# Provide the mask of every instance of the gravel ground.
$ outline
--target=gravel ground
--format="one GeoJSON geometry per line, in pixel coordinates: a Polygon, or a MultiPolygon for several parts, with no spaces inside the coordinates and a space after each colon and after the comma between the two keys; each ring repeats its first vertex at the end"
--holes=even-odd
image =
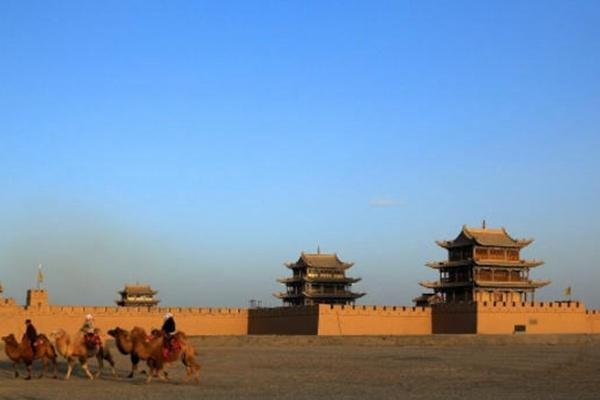
{"type": "MultiPolygon", "coordinates": [[[[129,358],[116,354],[118,378],[109,377],[107,369],[101,379],[89,381],[78,368],[70,381],[43,379],[28,381],[12,378],[12,368],[0,344],[0,398],[5,399],[154,399],[317,399],[499,399],[600,399],[600,336],[463,336],[445,335],[413,337],[353,337],[331,338],[290,336],[236,337],[203,337],[193,338],[202,366],[201,384],[182,384],[183,369],[179,364],[170,368],[171,382],[156,381],[146,385],[141,375],[131,380],[124,378],[129,368],[129,358]]],[[[62,359],[59,368],[62,376],[67,367],[62,359]]]]}

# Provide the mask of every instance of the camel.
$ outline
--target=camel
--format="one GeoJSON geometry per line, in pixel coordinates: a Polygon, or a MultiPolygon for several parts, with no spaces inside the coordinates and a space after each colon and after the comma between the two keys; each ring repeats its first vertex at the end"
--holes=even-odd
{"type": "Polygon", "coordinates": [[[85,339],[82,333],[75,334],[73,340],[64,330],[60,329],[53,333],[58,353],[66,359],[68,364],[67,372],[65,376],[65,380],[69,380],[76,361],[78,361],[89,379],[93,379],[101,374],[104,365],[103,360],[109,361],[112,371],[112,376],[116,376],[115,363],[109,349],[102,346],[96,346],[92,348],[86,346],[85,339]],[[92,375],[87,363],[87,359],[95,356],[98,361],[98,372],[92,375]]]}
{"type": "MultiPolygon", "coordinates": [[[[198,383],[200,366],[195,359],[195,350],[187,341],[184,332],[178,332],[174,334],[175,339],[180,343],[181,348],[168,354],[166,358],[163,349],[163,337],[159,335],[149,336],[142,327],[134,327],[130,333],[118,327],[108,332],[112,336],[116,338],[117,346],[120,350],[126,351],[130,349],[131,354],[135,353],[139,360],[146,360],[150,371],[148,372],[146,382],[150,382],[154,376],[158,376],[162,379],[169,379],[163,367],[180,359],[186,367],[187,376],[185,382],[193,376],[198,383]]],[[[135,369],[132,365],[132,374],[135,369]]]]}
{"type": "MultiPolygon", "coordinates": [[[[130,358],[132,365],[131,371],[127,377],[132,378],[137,370],[138,364],[140,360],[140,356],[134,351],[134,345],[131,337],[129,331],[117,327],[114,329],[107,331],[108,335],[114,338],[117,348],[121,354],[126,355],[130,355],[130,358]]],[[[144,374],[145,370],[140,372],[144,374]]]]}
{"type": "Polygon", "coordinates": [[[29,339],[24,335],[20,343],[16,339],[14,335],[10,334],[1,338],[5,343],[5,353],[13,361],[14,375],[16,379],[19,375],[17,367],[22,360],[25,365],[28,373],[26,380],[31,379],[32,373],[32,364],[34,360],[41,359],[43,364],[43,370],[39,378],[45,377],[47,370],[49,361],[53,362],[54,378],[57,378],[57,355],[53,346],[45,335],[39,334],[36,341],[35,352],[31,347],[29,339]]]}

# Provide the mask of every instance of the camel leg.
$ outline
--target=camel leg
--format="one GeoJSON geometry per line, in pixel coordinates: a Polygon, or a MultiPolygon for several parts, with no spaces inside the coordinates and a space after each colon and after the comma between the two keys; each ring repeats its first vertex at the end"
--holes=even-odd
{"type": "Polygon", "coordinates": [[[201,366],[198,364],[196,367],[195,381],[198,385],[200,382],[200,372],[201,366]]]}
{"type": "Polygon", "coordinates": [[[136,371],[138,366],[139,360],[139,356],[136,354],[132,352],[130,356],[131,361],[132,365],[131,371],[129,375],[126,377],[130,378],[133,378],[134,374],[136,371]]]}
{"type": "Polygon", "coordinates": [[[98,363],[98,369],[96,373],[94,375],[95,377],[99,377],[101,374],[104,366],[103,363],[103,355],[101,351],[96,354],[96,358],[98,363]]]}
{"type": "Polygon", "coordinates": [[[155,372],[153,368],[149,366],[149,370],[147,376],[146,383],[150,383],[155,372]]]}
{"type": "Polygon", "coordinates": [[[110,368],[111,366],[112,376],[115,377],[117,376],[115,366],[115,362],[110,351],[107,350],[104,354],[104,359],[109,362],[110,368]]]}
{"type": "Polygon", "coordinates": [[[18,362],[14,361],[13,364],[14,374],[14,378],[18,378],[19,377],[18,366],[18,362]]]}
{"type": "Polygon", "coordinates": [[[189,356],[187,361],[188,367],[187,366],[187,371],[188,375],[185,380],[187,383],[187,380],[192,378],[193,377],[195,382],[198,383],[200,382],[200,364],[197,363],[194,358],[194,357],[189,356]]]}
{"type": "Polygon", "coordinates": [[[67,372],[64,379],[67,380],[69,380],[74,366],[75,361],[73,358],[69,357],[67,360],[68,365],[67,372]]]}
{"type": "MultiPolygon", "coordinates": [[[[168,375],[168,373],[167,375],[163,369],[162,374],[160,374],[158,375],[160,379],[164,381],[168,381],[169,380],[168,375]]],[[[159,372],[161,371],[157,371],[157,373],[159,372]]]]}
{"type": "Polygon", "coordinates": [[[184,352],[181,357],[181,360],[185,368],[186,374],[183,379],[183,382],[186,383],[189,381],[191,373],[191,370],[188,357],[187,356],[184,352]]]}
{"type": "Polygon", "coordinates": [[[48,366],[48,361],[46,357],[44,357],[46,356],[42,357],[43,368],[42,372],[38,377],[38,378],[42,378],[46,375],[48,366]]]}
{"type": "Polygon", "coordinates": [[[55,355],[51,360],[52,360],[53,368],[54,372],[53,373],[53,378],[56,379],[58,378],[57,361],[57,359],[55,355]]]}
{"type": "Polygon", "coordinates": [[[201,365],[198,363],[196,363],[195,368],[196,373],[195,374],[195,381],[196,383],[200,383],[200,379],[201,365]]]}
{"type": "Polygon", "coordinates": [[[200,377],[199,379],[200,371],[200,365],[195,361],[195,357],[191,354],[186,354],[184,353],[181,358],[182,362],[186,368],[186,377],[184,377],[184,382],[188,382],[192,377],[196,383],[199,383],[200,377]]]}
{"type": "Polygon", "coordinates": [[[32,364],[30,363],[31,364],[26,364],[27,374],[28,372],[27,378],[26,376],[25,380],[30,380],[32,377],[32,364]]]}
{"type": "Polygon", "coordinates": [[[87,362],[87,358],[82,361],[80,359],[80,363],[82,368],[85,372],[89,379],[92,380],[94,379],[94,376],[89,369],[87,362]]]}
{"type": "Polygon", "coordinates": [[[187,376],[184,381],[186,382],[193,377],[196,383],[199,383],[200,379],[200,364],[197,363],[193,353],[189,354],[184,354],[182,357],[182,361],[186,367],[187,376]]]}

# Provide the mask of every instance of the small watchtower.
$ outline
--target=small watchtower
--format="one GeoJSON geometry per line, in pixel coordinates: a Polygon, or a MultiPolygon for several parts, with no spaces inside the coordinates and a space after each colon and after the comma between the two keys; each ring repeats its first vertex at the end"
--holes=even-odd
{"type": "Polygon", "coordinates": [[[121,299],[115,301],[117,305],[123,307],[136,307],[140,306],[145,307],[155,307],[160,301],[154,297],[158,292],[154,290],[148,285],[134,284],[136,285],[125,285],[123,290],[119,291],[121,299]]]}
{"type": "Polygon", "coordinates": [[[41,307],[49,305],[48,296],[48,292],[44,289],[30,289],[27,291],[26,304],[27,307],[41,307]]]}

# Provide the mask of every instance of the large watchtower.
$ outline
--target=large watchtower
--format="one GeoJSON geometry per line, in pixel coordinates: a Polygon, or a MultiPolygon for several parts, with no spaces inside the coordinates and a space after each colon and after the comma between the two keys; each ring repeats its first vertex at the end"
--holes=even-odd
{"type": "Polygon", "coordinates": [[[534,239],[513,239],[504,228],[494,229],[486,228],[485,221],[481,228],[472,228],[465,225],[457,237],[453,240],[436,241],[438,245],[448,250],[448,257],[447,261],[430,262],[425,265],[439,271],[440,279],[436,281],[424,281],[419,283],[425,287],[431,289],[442,298],[443,302],[470,301],[507,301],[520,302],[534,300],[535,290],[549,284],[550,280],[530,280],[530,269],[542,265],[544,261],[536,260],[524,260],[520,258],[520,251],[531,243],[534,239]]]}

